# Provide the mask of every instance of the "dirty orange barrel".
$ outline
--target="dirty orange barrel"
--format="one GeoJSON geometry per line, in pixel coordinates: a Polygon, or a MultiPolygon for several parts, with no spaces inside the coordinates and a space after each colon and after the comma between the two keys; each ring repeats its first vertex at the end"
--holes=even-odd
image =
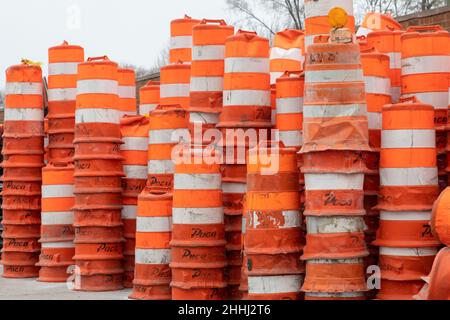
{"type": "Polygon", "coordinates": [[[189,107],[190,80],[191,65],[183,62],[177,62],[165,66],[161,68],[160,73],[161,80],[160,83],[160,105],[179,105],[182,107],[189,107]]]}
{"type": "Polygon", "coordinates": [[[245,246],[245,252],[247,256],[248,288],[248,299],[259,300],[280,300],[284,299],[295,300],[300,299],[300,290],[303,279],[304,267],[299,258],[303,248],[303,242],[301,230],[299,179],[296,150],[292,148],[285,148],[277,143],[261,142],[259,146],[249,151],[247,169],[248,173],[246,203],[247,217],[246,221],[245,246]]]}
{"type": "Polygon", "coordinates": [[[448,210],[449,204],[450,189],[446,188],[441,194],[438,199],[435,203],[433,207],[431,223],[432,232],[438,240],[446,246],[450,246],[450,211],[448,210]]]}
{"type": "Polygon", "coordinates": [[[42,202],[42,216],[41,235],[40,242],[42,247],[39,262],[40,270],[38,280],[44,282],[65,282],[69,276],[67,273],[67,268],[74,263],[73,258],[75,251],[73,242],[75,235],[73,224],[74,218],[72,209],[75,202],[75,196],[73,192],[74,184],[74,179],[73,175],[74,169],[73,165],[50,164],[43,169],[42,202]]]}
{"type": "Polygon", "coordinates": [[[160,83],[156,81],[148,81],[144,86],[140,88],[140,96],[139,115],[145,116],[149,116],[150,112],[154,110],[159,104],[160,98],[160,83]]]}
{"type": "Polygon", "coordinates": [[[441,250],[436,257],[433,266],[432,270],[427,280],[427,287],[425,295],[425,300],[450,300],[449,280],[449,273],[448,273],[450,262],[450,248],[447,247],[441,250]]]}
{"type": "Polygon", "coordinates": [[[200,20],[194,19],[185,14],[184,18],[172,20],[170,26],[170,33],[171,37],[170,41],[169,58],[169,63],[175,63],[179,61],[186,62],[191,62],[192,56],[192,35],[194,26],[201,22],[200,20]]]}
{"type": "Polygon", "coordinates": [[[294,71],[303,70],[304,59],[305,59],[304,33],[302,30],[286,29],[275,34],[273,46],[270,50],[270,68],[271,84],[276,84],[278,78],[282,76],[287,71],[294,71]]]}
{"type": "Polygon", "coordinates": [[[437,130],[444,130],[447,124],[448,94],[448,86],[450,70],[450,40],[449,33],[439,26],[414,26],[408,28],[406,32],[401,36],[402,50],[402,95],[405,97],[415,96],[421,103],[432,105],[435,110],[435,122],[437,130]]]}
{"type": "Polygon", "coordinates": [[[419,293],[423,286],[423,281],[419,280],[411,281],[397,281],[391,280],[381,279],[381,287],[378,293],[376,298],[379,300],[393,300],[398,301],[413,300],[415,295],[419,293]]]}
{"type": "Polygon", "coordinates": [[[84,61],[84,49],[76,45],[70,45],[66,40],[60,45],[49,48],[48,53],[48,88],[47,92],[48,100],[48,114],[49,158],[50,162],[56,162],[69,163],[74,153],[73,139],[74,138],[75,115],[77,76],[77,72],[78,64],[84,61]]]}
{"type": "Polygon", "coordinates": [[[235,36],[229,37],[226,41],[226,48],[223,107],[218,127],[225,128],[246,128],[250,127],[267,128],[271,128],[270,73],[269,55],[270,47],[269,42],[266,38],[259,37],[256,33],[239,30],[235,36]]]}
{"type": "Polygon", "coordinates": [[[193,27],[193,35],[192,40],[193,44],[191,73],[190,96],[190,103],[189,110],[192,114],[192,122],[195,123],[202,118],[203,113],[207,114],[206,118],[208,117],[216,121],[203,123],[214,127],[218,120],[218,115],[222,108],[223,101],[224,77],[225,40],[234,34],[234,27],[227,25],[224,20],[210,20],[204,19],[197,25],[193,27]]]}
{"type": "Polygon", "coordinates": [[[367,42],[369,46],[374,47],[381,53],[389,55],[390,61],[390,69],[391,89],[392,103],[398,103],[401,95],[402,80],[401,79],[402,68],[401,61],[402,50],[401,37],[404,31],[398,30],[381,30],[379,31],[373,31],[367,35],[367,42]]]}
{"type": "Polygon", "coordinates": [[[355,20],[353,14],[353,0],[305,0],[305,48],[314,43],[314,37],[321,35],[328,35],[333,28],[328,17],[329,12],[334,8],[338,7],[342,9],[347,13],[348,17],[346,24],[342,27],[348,28],[353,34],[355,31],[355,20]]]}
{"type": "Polygon", "coordinates": [[[171,236],[172,214],[172,194],[168,193],[164,194],[151,194],[146,188],[139,197],[138,204],[136,236],[136,255],[135,274],[133,282],[133,291],[129,298],[143,300],[171,300],[171,290],[170,286],[171,276],[171,269],[168,267],[171,260],[171,252],[169,243],[171,236]]]}
{"type": "Polygon", "coordinates": [[[137,115],[136,94],[136,80],[135,71],[132,69],[122,68],[118,68],[118,94],[119,98],[118,111],[120,117],[127,115],[137,115]]]}
{"type": "Polygon", "coordinates": [[[122,199],[123,203],[122,216],[124,235],[126,242],[124,246],[125,266],[125,271],[124,286],[131,288],[134,274],[134,267],[136,223],[136,215],[138,196],[145,187],[147,179],[147,159],[149,120],[143,116],[124,116],[121,120],[121,128],[123,144],[121,147],[121,153],[124,159],[123,166],[125,176],[122,180],[122,199]]]}
{"type": "Polygon", "coordinates": [[[189,116],[187,111],[178,105],[173,106],[158,106],[155,110],[150,113],[149,120],[148,161],[148,173],[147,188],[152,192],[156,192],[160,193],[169,192],[173,189],[173,184],[174,164],[172,156],[173,150],[177,145],[181,141],[189,138],[188,126],[189,116]]]}
{"type": "Polygon", "coordinates": [[[386,211],[428,211],[432,209],[433,203],[437,198],[439,193],[437,176],[435,135],[434,122],[434,111],[432,106],[412,101],[383,107],[383,115],[381,155],[380,169],[381,185],[379,202],[377,208],[386,211]]]}
{"type": "Polygon", "coordinates": [[[402,26],[396,21],[388,14],[383,14],[375,12],[370,12],[365,15],[356,35],[359,36],[366,36],[370,33],[374,31],[386,30],[389,31],[398,30],[402,30],[402,26]]]}
{"type": "Polygon", "coordinates": [[[172,270],[172,296],[174,300],[187,299],[192,300],[207,299],[226,299],[227,291],[226,292],[227,281],[225,273],[226,266],[224,217],[222,199],[220,165],[213,151],[209,154],[202,146],[186,146],[183,153],[184,158],[179,160],[175,166],[173,201],[173,223],[171,244],[172,260],[170,266],[172,270]]]}

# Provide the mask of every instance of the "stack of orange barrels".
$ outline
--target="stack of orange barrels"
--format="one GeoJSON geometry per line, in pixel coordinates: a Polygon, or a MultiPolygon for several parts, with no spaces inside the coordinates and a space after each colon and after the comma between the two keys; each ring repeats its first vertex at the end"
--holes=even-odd
{"type": "Polygon", "coordinates": [[[105,57],[90,58],[84,63],[80,63],[78,68],[75,133],[75,154],[74,158],[75,170],[75,197],[74,216],[75,238],[75,290],[88,291],[111,291],[123,288],[123,247],[122,198],[122,177],[124,177],[120,147],[122,143],[120,128],[118,86],[118,65],[105,57]]]}
{"type": "Polygon", "coordinates": [[[219,143],[219,147],[223,148],[224,160],[222,168],[222,189],[224,193],[224,208],[226,225],[229,286],[229,299],[241,299],[241,294],[239,290],[241,274],[242,260],[241,244],[243,200],[246,190],[247,173],[246,162],[246,151],[255,146],[260,139],[266,140],[272,126],[270,96],[270,72],[269,53],[270,49],[268,40],[253,33],[240,30],[237,34],[228,38],[225,44],[226,51],[225,64],[224,93],[224,103],[218,126],[222,133],[222,139],[219,143]]]}
{"type": "Polygon", "coordinates": [[[421,103],[412,98],[412,100],[393,105],[388,105],[383,108],[383,119],[380,170],[381,182],[380,196],[377,209],[381,210],[380,225],[374,245],[380,246],[381,288],[376,298],[384,300],[412,300],[414,295],[418,293],[422,286],[421,278],[427,276],[431,270],[432,264],[440,243],[434,238],[429,224],[433,205],[439,194],[434,122],[434,110],[432,106],[421,103]]]}
{"type": "Polygon", "coordinates": [[[304,266],[300,259],[303,243],[301,226],[302,220],[300,210],[299,173],[296,148],[285,148],[282,144],[267,142],[261,142],[258,146],[249,151],[248,166],[248,189],[246,199],[245,251],[247,260],[248,290],[248,300],[299,300],[301,296],[300,288],[303,282],[304,266]]]}
{"type": "Polygon", "coordinates": [[[149,121],[147,117],[141,116],[124,116],[120,121],[123,144],[121,147],[121,153],[123,157],[123,167],[125,176],[122,180],[122,186],[123,190],[122,197],[123,202],[122,217],[124,228],[124,236],[126,241],[124,247],[124,265],[125,271],[124,286],[128,288],[133,288],[133,283],[135,260],[136,217],[138,197],[142,190],[145,188],[147,179],[147,157],[148,141],[149,121]]]}
{"type": "Polygon", "coordinates": [[[142,116],[147,116],[158,106],[160,98],[160,83],[156,81],[148,81],[144,86],[140,88],[139,95],[140,101],[138,114],[142,116]]]}
{"type": "Polygon", "coordinates": [[[1,263],[4,267],[3,272],[3,277],[10,278],[32,278],[38,276],[39,268],[36,264],[39,260],[40,248],[39,240],[40,233],[41,190],[42,176],[41,171],[44,164],[44,150],[43,146],[44,130],[44,117],[42,71],[39,66],[24,64],[9,67],[6,71],[5,108],[3,138],[2,161],[3,174],[2,178],[3,186],[2,197],[3,223],[3,243],[1,263]]]}
{"type": "Polygon", "coordinates": [[[449,102],[448,89],[450,70],[450,40],[449,33],[438,26],[416,26],[408,28],[401,38],[402,51],[401,54],[401,64],[402,68],[401,72],[402,92],[402,97],[410,97],[415,96],[419,101],[434,106],[435,112],[436,144],[438,155],[439,183],[442,190],[446,188],[448,182],[446,170],[447,164],[446,147],[447,149],[447,134],[446,130],[447,122],[447,115],[449,102]]]}
{"type": "Polygon", "coordinates": [[[306,244],[302,258],[306,263],[306,276],[302,291],[306,292],[305,299],[347,300],[364,299],[367,289],[365,277],[364,259],[369,254],[365,245],[364,232],[366,227],[364,221],[364,177],[367,170],[362,155],[364,151],[370,151],[364,82],[359,45],[352,43],[328,43],[328,39],[317,38],[316,42],[308,47],[306,58],[303,137],[303,171],[305,175],[305,212],[307,227],[306,244]]]}
{"type": "Polygon", "coordinates": [[[49,48],[48,103],[48,124],[49,148],[48,159],[49,163],[42,173],[43,177],[41,242],[42,250],[39,263],[40,269],[39,281],[64,282],[68,279],[67,268],[74,264],[73,259],[75,250],[73,241],[75,236],[73,225],[74,218],[72,209],[74,205],[73,178],[74,170],[72,158],[74,154],[75,108],[76,104],[77,70],[78,66],[84,59],[84,51],[82,47],[63,42],[61,45],[49,48]]]}
{"type": "Polygon", "coordinates": [[[191,62],[192,58],[192,39],[193,27],[201,22],[200,20],[193,19],[186,14],[184,18],[171,21],[170,28],[170,36],[169,63],[186,62],[191,62]]]}

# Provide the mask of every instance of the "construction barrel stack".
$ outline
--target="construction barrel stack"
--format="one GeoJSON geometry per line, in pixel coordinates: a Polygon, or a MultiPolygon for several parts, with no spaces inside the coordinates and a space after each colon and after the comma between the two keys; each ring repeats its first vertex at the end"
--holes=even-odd
{"type": "Polygon", "coordinates": [[[185,62],[190,63],[192,59],[192,37],[193,27],[201,22],[200,20],[193,19],[185,14],[184,18],[171,21],[170,28],[171,40],[170,38],[169,63],[185,62]]]}
{"type": "Polygon", "coordinates": [[[307,227],[306,244],[302,258],[306,263],[306,278],[302,289],[306,294],[306,299],[342,299],[346,300],[363,299],[367,290],[363,258],[368,256],[364,238],[365,225],[364,220],[364,176],[367,171],[362,153],[370,150],[366,107],[365,88],[359,46],[351,41],[352,36],[349,32],[343,43],[338,43],[324,39],[308,47],[306,58],[303,135],[304,139],[302,151],[304,164],[302,170],[305,175],[305,212],[307,227]]]}
{"type": "Polygon", "coordinates": [[[3,184],[2,196],[3,226],[3,243],[1,263],[4,267],[2,276],[8,278],[30,278],[37,277],[39,272],[38,264],[40,251],[40,226],[42,170],[44,163],[44,150],[43,146],[44,132],[44,117],[42,71],[40,66],[25,61],[20,65],[10,66],[6,71],[5,108],[3,134],[2,164],[3,172],[2,180],[3,184]]]}
{"type": "Polygon", "coordinates": [[[118,93],[119,99],[118,112],[120,117],[127,115],[137,115],[136,92],[136,80],[135,71],[132,69],[122,68],[118,68],[118,93]]]}
{"type": "Polygon", "coordinates": [[[248,300],[299,300],[301,296],[300,289],[303,283],[304,265],[300,260],[303,244],[301,226],[302,220],[300,210],[299,174],[296,148],[286,148],[281,144],[264,141],[249,151],[248,167],[248,185],[246,199],[245,251],[247,259],[248,289],[248,300]]]}
{"type": "Polygon", "coordinates": [[[124,242],[122,216],[122,180],[124,176],[120,146],[122,144],[119,113],[118,80],[118,65],[105,57],[90,58],[84,63],[80,63],[78,67],[75,131],[75,154],[74,159],[75,169],[74,178],[75,190],[74,222],[75,232],[75,290],[88,291],[110,291],[122,289],[124,272],[123,265],[123,246],[124,242]]]}
{"type": "Polygon", "coordinates": [[[151,112],[159,105],[160,95],[160,83],[156,81],[148,81],[145,85],[140,88],[139,93],[140,101],[138,113],[139,115],[148,117],[151,112]]]}
{"type": "Polygon", "coordinates": [[[433,237],[429,223],[431,219],[431,209],[439,194],[436,157],[436,151],[434,121],[434,111],[432,106],[417,102],[412,98],[399,104],[385,106],[383,110],[383,118],[380,169],[381,183],[380,196],[377,209],[381,211],[380,225],[374,245],[380,246],[381,289],[376,298],[384,300],[412,300],[414,295],[418,293],[422,286],[421,277],[428,276],[440,243],[433,237]]]}
{"type": "Polygon", "coordinates": [[[401,38],[402,51],[401,56],[402,97],[416,97],[421,103],[432,105],[435,111],[436,144],[438,156],[439,182],[441,190],[446,189],[448,181],[446,171],[447,163],[446,149],[447,147],[447,134],[446,130],[449,99],[448,89],[449,85],[450,65],[450,40],[449,33],[438,26],[417,26],[408,28],[401,38]]]}

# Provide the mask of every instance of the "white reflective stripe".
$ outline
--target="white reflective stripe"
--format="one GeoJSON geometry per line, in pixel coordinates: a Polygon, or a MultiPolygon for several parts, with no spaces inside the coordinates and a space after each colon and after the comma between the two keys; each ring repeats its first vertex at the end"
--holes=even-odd
{"type": "Polygon", "coordinates": [[[118,95],[118,80],[96,79],[94,80],[77,80],[77,95],[88,94],[109,94],[118,95]]]}
{"type": "Polygon", "coordinates": [[[118,111],[114,109],[103,109],[97,108],[95,109],[77,109],[75,113],[75,121],[77,124],[84,123],[105,123],[118,124],[120,123],[120,119],[118,111]]]}
{"type": "Polygon", "coordinates": [[[48,148],[49,142],[48,134],[45,138],[44,136],[44,145],[45,149],[47,146],[48,148]]]}
{"type": "Polygon", "coordinates": [[[272,84],[276,84],[276,80],[285,74],[283,73],[285,72],[270,72],[270,83],[272,84]]]}
{"type": "Polygon", "coordinates": [[[365,89],[367,94],[382,94],[386,95],[391,96],[391,83],[390,78],[385,78],[373,76],[364,76],[365,85],[365,89]]]}
{"type": "Polygon", "coordinates": [[[4,110],[4,121],[43,121],[44,119],[44,113],[43,109],[31,108],[10,108],[6,107],[4,110]]]}
{"type": "Polygon", "coordinates": [[[382,255],[389,256],[393,256],[418,257],[433,256],[437,255],[438,251],[438,248],[396,248],[380,247],[380,253],[379,251],[380,256],[382,255]]]}
{"type": "Polygon", "coordinates": [[[124,144],[121,145],[120,149],[123,151],[147,151],[148,149],[148,138],[146,137],[123,137],[122,139],[124,143],[124,144]]]}
{"type": "Polygon", "coordinates": [[[382,128],[382,113],[380,112],[369,112],[367,113],[369,129],[374,130],[381,130],[382,128]]]}
{"type": "Polygon", "coordinates": [[[271,99],[269,90],[224,90],[223,95],[223,103],[224,107],[229,106],[271,106],[271,99]]]}
{"type": "Polygon", "coordinates": [[[310,71],[306,71],[305,76],[305,83],[319,83],[342,82],[348,82],[363,81],[364,78],[362,69],[345,69],[341,70],[326,70],[310,71]]]}
{"type": "Polygon", "coordinates": [[[172,217],[144,217],[136,216],[136,231],[139,232],[147,233],[166,232],[170,232],[172,229],[172,217]]]}
{"type": "Polygon", "coordinates": [[[363,190],[364,180],[364,174],[357,173],[355,174],[305,174],[305,186],[306,190],[312,191],[317,190],[363,190]]]}
{"type": "Polygon", "coordinates": [[[139,107],[139,115],[148,116],[150,112],[152,112],[155,108],[156,110],[157,104],[141,104],[139,107]]]}
{"type": "Polygon", "coordinates": [[[303,106],[304,118],[328,118],[339,117],[362,116],[367,116],[367,108],[366,104],[354,104],[316,105],[305,105],[303,106]]]}
{"type": "Polygon", "coordinates": [[[242,183],[226,182],[222,182],[222,192],[225,194],[245,194],[247,191],[247,187],[246,183],[242,183]]]}
{"type": "Polygon", "coordinates": [[[48,101],[52,102],[55,101],[74,101],[76,100],[77,90],[76,88],[60,88],[58,89],[48,89],[47,93],[48,99],[48,101]]]}
{"type": "Polygon", "coordinates": [[[193,92],[208,92],[223,91],[223,77],[191,77],[190,91],[193,92]]]}
{"type": "Polygon", "coordinates": [[[432,73],[446,73],[450,72],[450,55],[444,56],[420,56],[405,58],[401,60],[402,66],[402,76],[406,76],[410,75],[432,73]]]}
{"type": "Polygon", "coordinates": [[[42,95],[43,93],[43,84],[39,82],[6,82],[5,92],[3,93],[7,96],[8,95],[42,95]]]}
{"type": "Polygon", "coordinates": [[[63,62],[61,63],[49,63],[48,66],[48,74],[49,76],[58,75],[77,75],[78,71],[78,62],[63,62]]]}
{"type": "Polygon", "coordinates": [[[219,123],[219,118],[220,114],[216,113],[210,113],[194,112],[190,112],[189,117],[189,122],[192,123],[212,124],[216,124],[219,123]]]}
{"type": "Polygon", "coordinates": [[[311,0],[304,1],[305,9],[305,17],[307,18],[323,16],[327,16],[330,10],[335,7],[339,7],[343,9],[349,16],[353,16],[353,0],[339,0],[331,1],[327,0],[323,1],[311,0]]]}
{"type": "Polygon", "coordinates": [[[182,137],[189,135],[189,130],[186,128],[182,128],[178,129],[170,129],[150,130],[149,133],[148,145],[161,144],[175,144],[179,142],[182,137]]]}
{"type": "Polygon", "coordinates": [[[401,52],[390,52],[388,53],[383,53],[390,57],[390,69],[401,69],[402,65],[401,52]]]}
{"type": "Polygon", "coordinates": [[[55,248],[55,249],[60,248],[75,248],[75,244],[74,243],[70,241],[71,242],[51,242],[41,243],[41,247],[46,249],[50,249],[55,248]]]}
{"type": "Polygon", "coordinates": [[[398,103],[401,95],[401,88],[400,86],[396,87],[392,86],[391,89],[392,103],[398,103]]]}
{"type": "Polygon", "coordinates": [[[448,109],[449,99],[447,90],[442,92],[424,92],[420,93],[404,94],[403,97],[407,97],[406,98],[415,96],[421,103],[432,105],[435,109],[444,109],[444,110],[448,109]]]}
{"type": "Polygon", "coordinates": [[[221,174],[180,174],[178,173],[174,175],[174,190],[221,190],[221,174]]]}
{"type": "Polygon", "coordinates": [[[183,97],[189,97],[190,93],[190,84],[161,84],[160,89],[160,97],[162,98],[183,97]]]}
{"type": "Polygon", "coordinates": [[[408,149],[413,148],[436,148],[436,134],[434,130],[409,129],[411,130],[382,130],[381,135],[382,142],[381,143],[381,148],[385,149],[396,148],[404,148],[408,149]]]}
{"type": "Polygon", "coordinates": [[[138,264],[169,264],[171,261],[171,250],[169,249],[144,249],[136,248],[135,253],[135,263],[138,264]]]}
{"type": "Polygon", "coordinates": [[[268,276],[252,276],[248,275],[248,290],[249,294],[267,294],[288,293],[299,292],[302,285],[303,279],[303,275],[290,275],[268,276]]]}
{"type": "Polygon", "coordinates": [[[202,224],[220,224],[224,223],[224,215],[222,206],[217,208],[173,208],[172,212],[173,216],[173,224],[185,224],[189,225],[202,224]]]}
{"type": "Polygon", "coordinates": [[[363,232],[366,228],[365,222],[363,217],[315,217],[311,216],[306,218],[307,228],[309,234],[325,234],[340,233],[359,232],[363,232]]]}
{"type": "Polygon", "coordinates": [[[42,185],[42,197],[43,199],[56,198],[73,198],[74,196],[74,185],[70,184],[71,185],[42,185]]]}
{"type": "Polygon", "coordinates": [[[269,74],[270,70],[269,58],[264,58],[244,57],[246,58],[238,57],[227,57],[225,60],[225,74],[238,73],[260,73],[269,74]]]}
{"type": "Polygon", "coordinates": [[[241,230],[243,235],[245,235],[246,231],[246,221],[247,221],[245,216],[242,216],[242,228],[241,230]]]}
{"type": "Polygon", "coordinates": [[[133,220],[135,220],[137,215],[137,205],[123,205],[122,211],[121,213],[122,219],[133,220]]]}
{"type": "Polygon", "coordinates": [[[297,98],[280,98],[276,99],[276,110],[277,114],[293,114],[302,113],[303,111],[303,100],[302,96],[297,98]]]}
{"type": "Polygon", "coordinates": [[[41,212],[41,224],[44,225],[72,225],[74,221],[74,213],[71,211],[65,211],[61,212],[41,212]]]}
{"type": "Polygon", "coordinates": [[[264,221],[259,221],[258,214],[254,212],[248,212],[252,217],[250,220],[251,227],[256,228],[262,225],[264,225],[266,220],[271,220],[278,226],[275,228],[282,229],[295,228],[300,227],[302,222],[300,212],[295,210],[289,211],[283,211],[282,213],[283,217],[283,221],[273,218],[269,215],[266,215],[263,220],[264,221]],[[282,225],[279,223],[285,223],[282,225]]]}
{"type": "Polygon", "coordinates": [[[313,292],[304,293],[306,294],[304,295],[308,297],[327,298],[351,298],[364,297],[366,293],[362,292],[357,292],[337,293],[327,293],[313,292]]]}
{"type": "Polygon", "coordinates": [[[118,92],[119,98],[135,99],[136,97],[136,87],[134,86],[119,86],[118,88],[118,92]]]}
{"type": "Polygon", "coordinates": [[[278,131],[277,133],[279,141],[283,142],[286,147],[298,147],[303,145],[303,135],[301,131],[278,131]]]}
{"type": "Polygon", "coordinates": [[[192,49],[192,61],[218,60],[224,60],[225,58],[225,45],[208,45],[204,46],[193,46],[192,49]]]}
{"type": "Polygon", "coordinates": [[[314,259],[307,261],[307,264],[360,264],[364,262],[364,260],[360,258],[356,258],[352,259],[353,258],[349,258],[347,259],[314,259]]]}
{"type": "Polygon", "coordinates": [[[170,40],[170,48],[173,49],[179,49],[192,48],[192,36],[172,36],[170,40]]]}
{"type": "Polygon", "coordinates": [[[438,171],[436,167],[430,168],[380,168],[381,185],[384,186],[436,186],[438,183],[438,171]]]}
{"type": "Polygon", "coordinates": [[[381,211],[380,215],[380,219],[384,221],[430,221],[432,213],[429,211],[409,211],[395,212],[381,211]]]}
{"type": "Polygon", "coordinates": [[[272,47],[270,51],[270,60],[278,60],[282,59],[287,60],[292,60],[300,62],[304,61],[304,54],[300,48],[291,48],[287,49],[276,47],[272,47]]]}
{"type": "Polygon", "coordinates": [[[148,165],[148,174],[173,174],[174,172],[174,166],[175,166],[172,160],[149,160],[148,165]]]}
{"type": "Polygon", "coordinates": [[[373,30],[363,27],[359,27],[357,32],[356,35],[357,37],[362,36],[366,36],[373,31],[373,30]]]}
{"type": "Polygon", "coordinates": [[[123,168],[126,178],[131,179],[147,179],[147,174],[148,172],[147,165],[124,165],[123,168]]]}

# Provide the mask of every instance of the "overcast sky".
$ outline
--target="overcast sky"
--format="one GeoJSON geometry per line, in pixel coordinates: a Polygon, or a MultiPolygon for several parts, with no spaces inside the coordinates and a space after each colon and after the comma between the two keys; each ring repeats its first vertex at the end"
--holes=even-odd
{"type": "Polygon", "coordinates": [[[47,51],[49,47],[60,44],[64,40],[84,47],[86,57],[108,55],[112,60],[150,68],[163,48],[168,45],[170,33],[170,21],[188,14],[195,18],[226,18],[227,14],[224,0],[0,0],[0,32],[1,36],[0,57],[0,88],[4,87],[5,78],[4,71],[8,66],[19,63],[21,58],[25,58],[46,63],[43,67],[44,75],[47,71],[47,51]]]}

